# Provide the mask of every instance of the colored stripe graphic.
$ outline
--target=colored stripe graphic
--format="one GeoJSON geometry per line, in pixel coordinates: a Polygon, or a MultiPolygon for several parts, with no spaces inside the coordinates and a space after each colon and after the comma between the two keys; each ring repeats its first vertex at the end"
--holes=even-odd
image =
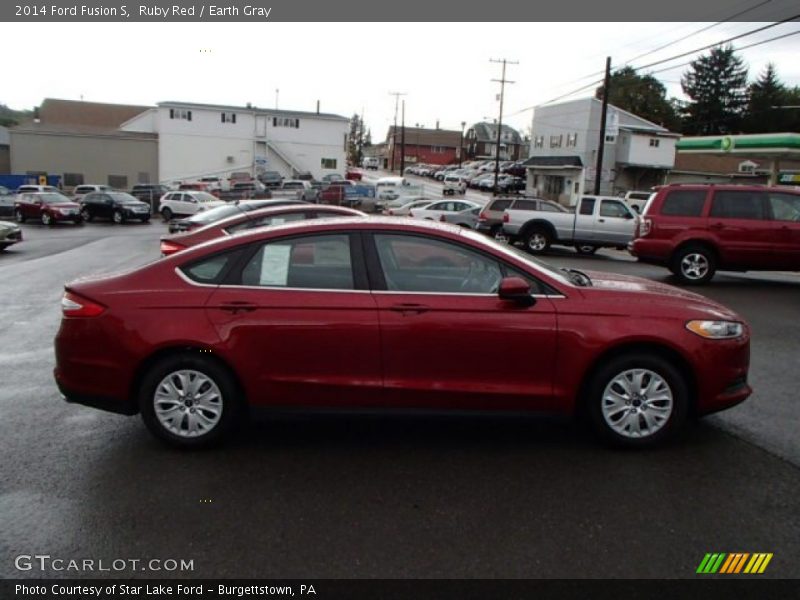
{"type": "Polygon", "coordinates": [[[727,555],[724,553],[714,553],[712,554],[706,554],[703,560],[699,566],[696,572],[706,574],[716,574],[727,555]]]}
{"type": "Polygon", "coordinates": [[[744,571],[744,573],[756,574],[760,574],[764,572],[773,555],[772,553],[757,553],[759,554],[754,554],[744,571]]]}
{"type": "Polygon", "coordinates": [[[734,553],[728,555],[728,558],[723,565],[719,572],[725,574],[731,574],[740,572],[746,560],[749,556],[749,553],[734,553]]]}

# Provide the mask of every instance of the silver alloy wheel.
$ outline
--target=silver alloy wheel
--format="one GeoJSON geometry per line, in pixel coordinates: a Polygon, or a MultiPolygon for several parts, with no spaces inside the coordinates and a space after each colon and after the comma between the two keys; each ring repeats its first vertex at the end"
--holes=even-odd
{"type": "Polygon", "coordinates": [[[15,213],[16,221],[19,223],[23,223],[25,219],[24,218],[22,211],[18,209],[15,213]]]}
{"type": "Polygon", "coordinates": [[[542,251],[546,248],[547,244],[547,238],[543,233],[539,232],[534,232],[529,236],[528,243],[528,247],[533,251],[542,251]]]}
{"type": "Polygon", "coordinates": [[[113,219],[114,223],[121,224],[123,220],[122,212],[116,211],[113,214],[113,219]]]}
{"type": "Polygon", "coordinates": [[[628,438],[644,438],[652,436],[666,424],[672,414],[674,406],[672,390],[666,380],[656,372],[646,369],[628,369],[613,377],[604,390],[602,397],[602,413],[606,423],[618,435],[628,438]]]}
{"type": "Polygon", "coordinates": [[[709,262],[707,257],[700,253],[689,253],[681,259],[680,268],[684,277],[691,280],[699,280],[706,276],[710,267],[709,262]]]}
{"type": "Polygon", "coordinates": [[[48,213],[44,212],[43,212],[41,216],[41,222],[45,225],[49,225],[51,221],[51,217],[48,213]]]}
{"type": "Polygon", "coordinates": [[[223,398],[218,385],[207,375],[198,371],[186,369],[171,372],[163,378],[156,388],[153,399],[155,414],[159,422],[168,432],[183,438],[191,438],[203,436],[213,430],[219,423],[223,410],[223,398]]]}

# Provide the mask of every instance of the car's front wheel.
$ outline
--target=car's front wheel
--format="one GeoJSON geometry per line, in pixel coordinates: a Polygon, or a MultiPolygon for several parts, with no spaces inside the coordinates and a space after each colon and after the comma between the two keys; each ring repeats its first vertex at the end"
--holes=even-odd
{"type": "Polygon", "coordinates": [[[16,209],[15,212],[15,220],[19,223],[24,223],[26,219],[21,209],[16,209]]]}
{"type": "Polygon", "coordinates": [[[682,426],[687,416],[689,397],[688,386],[680,371],[670,362],[658,355],[637,353],[615,357],[604,364],[595,372],[587,388],[588,413],[595,432],[606,441],[616,446],[640,447],[660,443],[675,434],[682,426]]]}
{"type": "Polygon", "coordinates": [[[164,221],[170,221],[173,215],[172,210],[168,207],[166,207],[162,209],[161,214],[164,221]]]}
{"type": "Polygon", "coordinates": [[[91,212],[86,208],[85,208],[81,210],[81,214],[83,218],[83,220],[87,222],[91,222],[93,220],[93,216],[91,212]]]}
{"type": "Polygon", "coordinates": [[[217,362],[198,354],[175,355],[164,358],[151,367],[144,377],[139,392],[139,406],[144,423],[156,437],[176,447],[191,448],[206,446],[220,441],[234,429],[242,413],[242,400],[234,380],[226,368],[217,362]]]}

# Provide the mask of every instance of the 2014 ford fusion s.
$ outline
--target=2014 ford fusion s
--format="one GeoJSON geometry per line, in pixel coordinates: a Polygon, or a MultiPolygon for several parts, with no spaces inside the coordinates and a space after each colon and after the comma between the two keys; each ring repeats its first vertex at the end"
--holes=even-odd
{"type": "Polygon", "coordinates": [[[467,229],[409,219],[344,217],[264,228],[199,245],[124,274],[75,281],[66,285],[62,302],[63,318],[55,342],[57,383],[66,400],[128,415],[140,413],[147,427],[160,439],[184,447],[207,445],[228,436],[250,408],[399,409],[536,412],[587,416],[599,434],[613,443],[640,447],[662,441],[678,431],[688,418],[728,408],[748,398],[749,328],[737,314],[705,297],[651,281],[618,275],[555,268],[467,229]]]}

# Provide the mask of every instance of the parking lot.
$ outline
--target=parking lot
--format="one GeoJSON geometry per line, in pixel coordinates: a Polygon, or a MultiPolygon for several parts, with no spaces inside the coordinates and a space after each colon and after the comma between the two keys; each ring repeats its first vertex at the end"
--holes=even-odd
{"type": "MultiPolygon", "coordinates": [[[[254,423],[233,443],[212,451],[189,453],[167,449],[150,437],[139,420],[63,403],[53,381],[53,338],[58,327],[63,283],[79,276],[133,267],[159,258],[158,239],[167,227],[155,219],[151,224],[60,226],[23,225],[25,240],[0,255],[0,285],[3,313],[0,323],[0,432],[4,459],[0,467],[0,577],[16,577],[15,555],[41,553],[59,557],[193,559],[192,573],[160,573],[156,576],[366,578],[692,577],[705,552],[774,552],[766,577],[800,577],[800,517],[796,511],[800,487],[797,388],[800,377],[800,275],[787,273],[721,274],[700,292],[737,310],[752,326],[751,384],[756,393],[743,405],[700,422],[679,442],[647,452],[614,452],[596,444],[583,429],[570,423],[517,418],[279,417],[254,423]]],[[[623,252],[604,250],[587,259],[567,250],[552,252],[546,259],[558,266],[610,271],[672,282],[667,270],[637,263],[623,252]]],[[[125,570],[88,576],[154,576],[125,570]]],[[[23,576],[76,576],[52,571],[23,576]]]]}

